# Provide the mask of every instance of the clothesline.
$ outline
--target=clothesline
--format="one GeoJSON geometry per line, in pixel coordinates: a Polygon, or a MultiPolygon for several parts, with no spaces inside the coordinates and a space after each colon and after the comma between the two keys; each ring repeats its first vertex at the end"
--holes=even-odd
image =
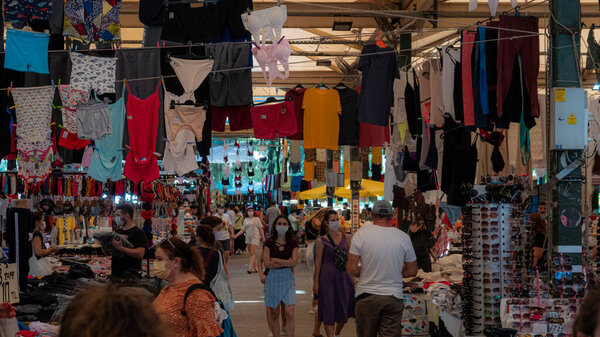
{"type": "MultiPolygon", "coordinates": [[[[357,58],[369,56],[381,55],[393,53],[397,53],[422,50],[429,50],[436,47],[422,47],[420,48],[415,48],[384,51],[380,52],[363,54],[356,56],[351,56],[357,58]]],[[[163,75],[159,76],[140,78],[128,78],[121,80],[115,80],[115,83],[123,83],[125,79],[130,82],[135,81],[154,80],[168,78],[175,78],[177,75],[163,75]]],[[[505,40],[512,40],[522,38],[528,38],[538,36],[538,34],[531,34],[520,36],[485,40],[470,42],[466,42],[463,44],[470,44],[487,42],[505,40]]],[[[213,70],[209,73],[219,73],[233,71],[250,70],[255,68],[257,69],[261,68],[259,64],[258,66],[252,66],[217,70],[213,70]]],[[[312,60],[305,60],[303,61],[289,62],[290,65],[294,64],[313,63],[316,61],[312,60]]],[[[337,56],[335,57],[324,57],[323,60],[334,60],[338,58],[337,56]]],[[[359,76],[361,75],[340,75],[340,77],[359,76]]],[[[10,89],[10,87],[3,88],[0,88],[0,91],[5,91],[10,89]]]]}

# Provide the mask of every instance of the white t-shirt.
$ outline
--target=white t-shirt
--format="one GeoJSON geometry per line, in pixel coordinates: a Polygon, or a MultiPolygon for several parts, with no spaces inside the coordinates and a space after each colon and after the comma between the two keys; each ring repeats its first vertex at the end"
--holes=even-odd
{"type": "Polygon", "coordinates": [[[256,240],[260,240],[260,228],[262,228],[262,224],[260,220],[256,217],[255,217],[250,218],[248,217],[244,219],[243,228],[246,234],[247,240],[248,241],[256,240]]]}
{"type": "Polygon", "coordinates": [[[224,213],[227,214],[229,217],[232,223],[235,223],[235,218],[236,216],[234,211],[232,210],[228,210],[228,211],[224,213]]]}
{"type": "Polygon", "coordinates": [[[393,227],[383,227],[376,225],[369,225],[356,232],[353,238],[349,252],[360,257],[362,266],[361,274],[357,284],[356,295],[357,296],[363,293],[385,296],[393,295],[397,298],[401,298],[403,290],[403,280],[402,271],[404,266],[404,262],[411,262],[416,261],[416,257],[410,237],[405,232],[393,227]]]}
{"type": "Polygon", "coordinates": [[[233,227],[233,224],[230,219],[229,215],[225,214],[224,214],[220,216],[219,216],[222,220],[224,225],[222,229],[220,231],[216,232],[215,233],[215,239],[219,241],[231,239],[230,238],[229,228],[233,227]]]}

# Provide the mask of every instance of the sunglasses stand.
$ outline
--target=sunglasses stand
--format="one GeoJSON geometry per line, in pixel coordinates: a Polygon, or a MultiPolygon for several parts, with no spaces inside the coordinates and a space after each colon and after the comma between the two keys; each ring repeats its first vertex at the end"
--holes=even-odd
{"type": "Polygon", "coordinates": [[[523,213],[518,206],[506,203],[473,203],[467,205],[463,210],[463,241],[465,247],[463,251],[463,259],[465,271],[463,282],[467,291],[465,303],[463,307],[463,320],[466,334],[471,336],[476,335],[481,335],[486,327],[500,328],[502,324],[501,317],[501,298],[506,297],[512,297],[515,291],[521,291],[522,275],[525,274],[523,248],[521,239],[525,233],[525,226],[523,226],[523,213]]]}

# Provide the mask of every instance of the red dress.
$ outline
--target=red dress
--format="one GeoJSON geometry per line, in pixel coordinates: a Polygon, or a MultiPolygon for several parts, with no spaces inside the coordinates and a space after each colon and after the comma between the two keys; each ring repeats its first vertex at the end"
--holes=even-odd
{"type": "Polygon", "coordinates": [[[132,94],[127,81],[126,84],[129,93],[126,105],[126,110],[129,138],[129,148],[124,169],[124,176],[137,184],[141,181],[150,182],[159,178],[159,168],[155,151],[159,119],[158,116],[160,103],[159,96],[160,80],[156,91],[145,99],[140,99],[132,94]]]}

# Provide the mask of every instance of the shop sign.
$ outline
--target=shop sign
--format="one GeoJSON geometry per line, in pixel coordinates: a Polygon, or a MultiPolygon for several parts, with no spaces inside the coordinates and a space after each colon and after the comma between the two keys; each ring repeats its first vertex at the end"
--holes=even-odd
{"type": "Polygon", "coordinates": [[[5,303],[5,302],[16,303],[20,302],[19,295],[18,284],[17,267],[16,262],[12,264],[0,264],[0,285],[1,295],[0,302],[5,303]]]}

